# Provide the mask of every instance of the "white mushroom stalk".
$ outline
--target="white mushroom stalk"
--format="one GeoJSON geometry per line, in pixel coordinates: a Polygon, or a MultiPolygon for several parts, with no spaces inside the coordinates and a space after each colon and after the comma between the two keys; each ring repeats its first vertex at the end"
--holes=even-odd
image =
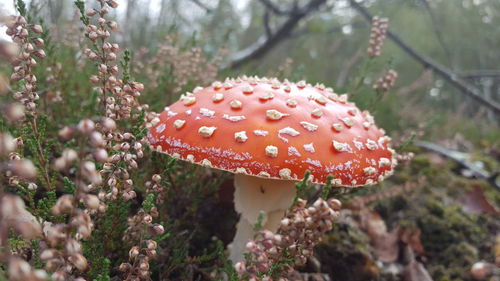
{"type": "Polygon", "coordinates": [[[248,241],[253,239],[256,233],[254,228],[258,222],[260,216],[262,213],[262,228],[274,232],[276,232],[286,211],[290,206],[296,194],[295,181],[270,179],[262,178],[241,174],[236,174],[234,182],[235,188],[234,201],[236,210],[240,215],[240,219],[237,225],[237,231],[233,241],[230,245],[230,260],[236,262],[244,260],[245,245],[248,241]]]}

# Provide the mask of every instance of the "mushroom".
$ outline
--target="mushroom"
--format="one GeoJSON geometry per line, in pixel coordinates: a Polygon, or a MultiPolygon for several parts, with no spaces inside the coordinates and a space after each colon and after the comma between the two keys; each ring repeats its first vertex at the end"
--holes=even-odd
{"type": "Polygon", "coordinates": [[[251,77],[239,77],[235,79],[226,79],[225,83],[215,82],[210,86],[182,96],[179,101],[166,108],[159,116],[160,121],[150,128],[148,135],[149,142],[155,150],[189,162],[234,173],[235,197],[235,209],[241,215],[236,234],[231,246],[231,260],[235,262],[243,259],[246,242],[254,237],[254,226],[259,218],[259,214],[263,214],[263,228],[274,232],[278,229],[281,219],[295,197],[295,182],[301,180],[306,171],[310,171],[309,181],[324,185],[329,174],[333,175],[333,186],[359,186],[376,184],[392,174],[395,163],[394,152],[390,147],[390,139],[383,130],[376,127],[372,116],[366,111],[361,112],[353,103],[347,101],[347,95],[338,95],[330,88],[319,85],[313,86],[303,81],[296,83],[274,79],[251,77]]]}

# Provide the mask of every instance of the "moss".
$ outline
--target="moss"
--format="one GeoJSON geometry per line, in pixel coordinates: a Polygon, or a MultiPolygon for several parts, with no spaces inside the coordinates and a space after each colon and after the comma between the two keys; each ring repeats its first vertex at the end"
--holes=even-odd
{"type": "Polygon", "coordinates": [[[414,157],[411,162],[411,167],[413,171],[420,171],[431,166],[431,163],[427,156],[421,154],[414,157]]]}
{"type": "Polygon", "coordinates": [[[479,258],[477,248],[466,242],[461,242],[447,248],[439,257],[443,264],[431,263],[428,266],[428,271],[435,279],[440,281],[451,280],[469,280],[468,277],[467,270],[463,270],[470,268],[479,258]]]}
{"type": "MultiPolygon", "coordinates": [[[[418,177],[419,182],[413,189],[393,197],[377,201],[373,207],[384,219],[387,225],[397,225],[401,228],[417,228],[421,230],[420,240],[424,248],[424,256],[421,258],[434,281],[471,281],[468,270],[477,260],[494,260],[491,250],[494,237],[491,233],[491,229],[495,229],[496,222],[493,216],[485,214],[471,214],[464,212],[459,202],[464,195],[476,186],[480,186],[489,200],[495,203],[498,198],[497,191],[483,180],[469,179],[456,174],[451,170],[455,165],[434,166],[425,156],[416,157],[416,162],[401,168],[404,175],[410,177],[409,181],[415,182],[418,177]],[[424,172],[418,169],[427,170],[424,172]]],[[[381,280],[390,280],[388,276],[380,275],[381,280]]]]}
{"type": "Polygon", "coordinates": [[[2,268],[2,263],[0,263],[0,281],[6,281],[8,280],[5,273],[2,268]]]}
{"type": "Polygon", "coordinates": [[[327,273],[331,276],[333,281],[346,281],[377,280],[378,273],[378,267],[376,266],[369,253],[370,248],[369,243],[369,238],[360,230],[346,224],[337,224],[332,232],[324,238],[322,243],[315,248],[315,253],[322,265],[322,272],[327,273]]]}

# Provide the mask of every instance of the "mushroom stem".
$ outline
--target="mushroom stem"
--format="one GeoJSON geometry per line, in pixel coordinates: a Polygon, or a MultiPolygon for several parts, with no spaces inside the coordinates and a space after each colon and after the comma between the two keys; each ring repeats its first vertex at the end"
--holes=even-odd
{"type": "Polygon", "coordinates": [[[296,193],[295,185],[295,181],[284,180],[268,179],[240,174],[235,174],[235,192],[234,199],[236,211],[241,215],[240,220],[237,225],[237,230],[233,241],[230,245],[231,250],[230,259],[234,262],[242,261],[244,259],[243,254],[245,250],[246,243],[255,237],[254,225],[258,222],[259,215],[262,211],[264,215],[262,223],[263,228],[271,231],[276,232],[286,211],[290,206],[296,193]]]}

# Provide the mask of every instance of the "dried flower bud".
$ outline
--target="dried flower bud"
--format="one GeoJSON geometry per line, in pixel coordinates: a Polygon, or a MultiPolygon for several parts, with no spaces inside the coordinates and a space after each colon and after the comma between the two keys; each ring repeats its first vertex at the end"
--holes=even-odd
{"type": "Polygon", "coordinates": [[[158,246],[156,241],[152,240],[148,240],[147,242],[146,240],[147,247],[148,249],[153,250],[157,249],[157,245],[158,246]]]}
{"type": "Polygon", "coordinates": [[[129,252],[129,256],[131,259],[135,259],[139,254],[139,247],[135,247],[137,246],[134,247],[133,246],[129,252]]]}
{"type": "Polygon", "coordinates": [[[78,270],[83,271],[87,268],[88,264],[86,259],[83,255],[79,254],[73,254],[75,255],[71,255],[68,259],[78,270]]]}
{"type": "Polygon", "coordinates": [[[74,128],[66,126],[59,130],[58,135],[61,139],[66,141],[71,139],[73,136],[74,132],[74,128]]]}
{"type": "Polygon", "coordinates": [[[143,219],[143,221],[145,224],[149,224],[152,223],[153,219],[151,215],[145,215],[143,219]]]}
{"type": "Polygon", "coordinates": [[[15,175],[25,179],[31,179],[36,177],[37,171],[35,166],[31,160],[25,159],[21,159],[19,160],[13,160],[9,161],[9,168],[12,172],[15,175]]]}
{"type": "Polygon", "coordinates": [[[16,146],[16,142],[15,140],[9,133],[5,132],[0,132],[0,156],[4,155],[8,155],[11,152],[15,150],[16,146]]]}
{"type": "Polygon", "coordinates": [[[241,275],[245,274],[246,272],[246,267],[245,262],[237,262],[234,267],[237,273],[241,275]]]}
{"type": "Polygon", "coordinates": [[[384,18],[374,17],[372,19],[372,27],[370,37],[369,46],[367,52],[370,57],[376,57],[380,56],[382,47],[385,39],[388,26],[388,20],[384,18]]]}
{"type": "Polygon", "coordinates": [[[152,176],[152,180],[157,183],[159,183],[161,180],[161,176],[157,174],[155,174],[152,176]]]}
{"type": "Polygon", "coordinates": [[[109,21],[111,22],[108,22],[108,26],[113,30],[117,30],[118,29],[118,25],[117,22],[113,21],[109,21]]]}
{"type": "Polygon", "coordinates": [[[56,203],[52,208],[52,213],[57,216],[59,215],[66,214],[71,214],[74,208],[74,204],[75,204],[73,195],[67,194],[65,194],[58,199],[56,203]]]}
{"type": "Polygon", "coordinates": [[[140,261],[139,266],[139,270],[144,271],[148,271],[150,267],[149,268],[149,263],[148,261],[143,259],[143,260],[140,261]]]}
{"type": "Polygon", "coordinates": [[[35,57],[42,59],[46,57],[46,52],[45,54],[44,50],[37,50],[32,53],[35,57]]]}
{"type": "Polygon", "coordinates": [[[36,191],[38,188],[38,186],[34,183],[29,183],[27,187],[28,189],[28,190],[32,191],[36,191]]]}
{"type": "Polygon", "coordinates": [[[98,132],[92,132],[90,136],[90,142],[93,147],[103,147],[105,144],[105,142],[102,134],[98,132]]]}
{"type": "Polygon", "coordinates": [[[153,224],[153,231],[158,235],[162,235],[164,232],[165,231],[163,226],[159,224],[155,224],[154,226],[153,224]]]}
{"type": "Polygon", "coordinates": [[[43,33],[43,29],[41,25],[33,25],[31,28],[34,33],[39,34],[43,33]]]}
{"type": "Polygon", "coordinates": [[[118,2],[113,0],[110,0],[106,2],[108,6],[109,5],[111,8],[117,8],[118,6],[118,2]]]}
{"type": "Polygon", "coordinates": [[[9,268],[8,266],[10,280],[16,281],[20,281],[25,280],[29,278],[32,270],[30,264],[23,260],[24,259],[17,258],[13,258],[9,263],[9,268]]]}
{"type": "Polygon", "coordinates": [[[109,157],[107,151],[104,149],[97,149],[94,153],[94,157],[98,162],[103,163],[107,162],[109,157]]]}
{"type": "Polygon", "coordinates": [[[26,210],[24,202],[20,197],[13,195],[4,195],[0,200],[0,212],[2,215],[2,220],[7,227],[11,227],[14,229],[24,237],[28,239],[31,239],[41,235],[42,231],[41,226],[33,215],[26,210]]]}
{"type": "Polygon", "coordinates": [[[373,85],[373,89],[378,92],[386,92],[391,88],[393,87],[398,76],[397,72],[391,69],[376,81],[377,82],[373,85]]]}
{"type": "Polygon", "coordinates": [[[113,131],[116,129],[116,122],[112,119],[108,118],[104,118],[101,123],[103,128],[108,132],[113,131]]]}
{"type": "Polygon", "coordinates": [[[477,262],[471,267],[470,272],[473,278],[477,280],[485,280],[490,276],[493,271],[493,265],[491,265],[485,262],[481,261],[477,262]]]}
{"type": "Polygon", "coordinates": [[[97,11],[94,9],[89,9],[86,11],[86,15],[90,17],[91,17],[97,14],[97,11]]]}
{"type": "Polygon", "coordinates": [[[133,266],[129,263],[122,263],[119,267],[119,271],[124,273],[129,271],[132,267],[133,266]]]}
{"type": "Polygon", "coordinates": [[[66,241],[65,248],[66,252],[70,254],[77,254],[82,252],[82,246],[76,239],[70,238],[66,241]]]}
{"type": "Polygon", "coordinates": [[[5,108],[4,115],[5,117],[9,122],[14,123],[19,121],[24,118],[24,107],[18,103],[12,103],[14,104],[10,104],[5,108]]]}
{"type": "Polygon", "coordinates": [[[87,194],[84,199],[84,203],[89,209],[96,210],[98,209],[100,202],[99,198],[95,195],[91,194],[87,194]]]}
{"type": "Polygon", "coordinates": [[[90,134],[95,129],[95,125],[93,121],[89,119],[83,119],[85,120],[81,120],[77,126],[77,129],[84,134],[90,134]]]}
{"type": "Polygon", "coordinates": [[[69,165],[74,162],[78,160],[78,153],[73,149],[64,149],[62,153],[61,159],[62,157],[65,161],[67,165],[69,165]]]}

